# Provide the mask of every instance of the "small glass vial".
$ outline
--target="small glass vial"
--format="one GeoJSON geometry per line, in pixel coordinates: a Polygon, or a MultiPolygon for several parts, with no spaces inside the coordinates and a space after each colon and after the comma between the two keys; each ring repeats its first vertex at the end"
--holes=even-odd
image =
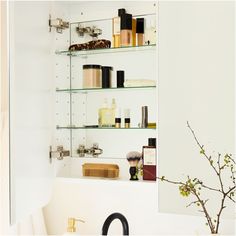
{"type": "Polygon", "coordinates": [[[121,128],[121,111],[119,107],[119,109],[117,108],[115,112],[115,128],[121,128]]]}
{"type": "Polygon", "coordinates": [[[130,128],[130,109],[125,109],[124,112],[124,127],[126,128],[130,128]]]}
{"type": "Polygon", "coordinates": [[[130,14],[122,14],[121,17],[121,23],[120,40],[120,45],[121,47],[125,47],[132,46],[132,15],[130,14]]]}

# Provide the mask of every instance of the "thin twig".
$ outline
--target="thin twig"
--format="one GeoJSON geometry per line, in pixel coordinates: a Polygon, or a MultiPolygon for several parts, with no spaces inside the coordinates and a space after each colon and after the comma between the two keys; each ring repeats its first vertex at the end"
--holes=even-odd
{"type": "Polygon", "coordinates": [[[190,130],[196,142],[199,147],[203,152],[202,154],[203,154],[210,164],[214,170],[217,175],[218,175],[218,172],[215,167],[211,162],[211,157],[210,157],[206,154],[204,148],[203,150],[204,145],[201,145],[196,136],[194,131],[193,130],[190,126],[188,120],[187,122],[187,126],[190,130]]]}

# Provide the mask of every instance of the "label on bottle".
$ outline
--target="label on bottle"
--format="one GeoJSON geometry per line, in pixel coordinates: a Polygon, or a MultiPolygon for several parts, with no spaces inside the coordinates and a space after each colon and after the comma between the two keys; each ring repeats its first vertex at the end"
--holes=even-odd
{"type": "Polygon", "coordinates": [[[143,150],[143,157],[144,163],[142,164],[147,165],[156,165],[156,148],[154,148],[144,147],[143,150]]]}
{"type": "Polygon", "coordinates": [[[116,17],[114,18],[113,19],[113,35],[120,35],[120,17],[116,17]]]}

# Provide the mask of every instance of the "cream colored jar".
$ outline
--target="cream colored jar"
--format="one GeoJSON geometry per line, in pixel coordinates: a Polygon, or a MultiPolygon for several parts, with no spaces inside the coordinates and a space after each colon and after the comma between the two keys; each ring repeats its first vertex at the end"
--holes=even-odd
{"type": "Polygon", "coordinates": [[[102,87],[101,78],[101,65],[89,64],[85,65],[83,65],[83,88],[100,88],[102,87]]]}

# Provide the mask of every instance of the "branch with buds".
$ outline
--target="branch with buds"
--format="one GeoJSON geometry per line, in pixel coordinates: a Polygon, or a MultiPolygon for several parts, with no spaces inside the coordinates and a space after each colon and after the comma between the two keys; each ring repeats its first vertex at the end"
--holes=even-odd
{"type": "Polygon", "coordinates": [[[235,198],[236,192],[236,180],[235,176],[236,172],[235,167],[235,162],[233,158],[232,159],[232,154],[227,154],[223,155],[219,153],[216,158],[214,158],[206,153],[205,148],[204,150],[204,145],[201,145],[189,123],[187,121],[187,126],[190,130],[193,136],[196,143],[200,150],[200,154],[204,157],[209,164],[217,179],[219,184],[218,188],[208,186],[199,179],[197,178],[190,178],[188,175],[186,182],[181,182],[169,180],[164,176],[156,178],[160,180],[169,183],[174,184],[179,186],[179,191],[182,196],[187,197],[190,195],[194,196],[195,200],[186,206],[188,207],[194,205],[195,205],[201,208],[200,212],[202,212],[207,220],[206,225],[209,226],[210,230],[212,234],[217,234],[219,230],[220,221],[223,211],[226,207],[226,199],[231,201],[234,203],[236,202],[235,198]],[[219,208],[215,217],[214,218],[210,215],[207,207],[207,203],[210,199],[203,199],[201,196],[201,190],[204,189],[211,191],[217,192],[221,197],[219,208]],[[230,183],[226,188],[222,175],[227,172],[230,176],[230,183]]]}

